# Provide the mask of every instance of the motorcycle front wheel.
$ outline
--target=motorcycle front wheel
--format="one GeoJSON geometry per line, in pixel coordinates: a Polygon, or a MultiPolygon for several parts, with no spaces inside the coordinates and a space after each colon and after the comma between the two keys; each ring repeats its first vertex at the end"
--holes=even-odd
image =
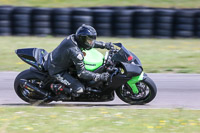
{"type": "Polygon", "coordinates": [[[139,92],[138,94],[134,94],[132,90],[128,84],[125,84],[120,87],[121,88],[116,89],[116,93],[119,98],[123,101],[129,104],[134,105],[141,105],[151,102],[155,97],[157,93],[157,88],[155,84],[151,78],[147,77],[145,79],[136,83],[137,89],[138,87],[139,92]]]}
{"type": "Polygon", "coordinates": [[[42,84],[42,80],[37,78],[30,70],[31,69],[27,69],[27,70],[22,71],[24,72],[19,73],[15,80],[14,84],[14,88],[17,95],[24,101],[31,104],[37,105],[46,104],[52,101],[48,100],[47,102],[45,99],[45,98],[37,94],[33,91],[33,92],[27,89],[20,86],[20,79],[25,79],[29,82],[30,82],[36,86],[37,87],[38,87],[42,84]]]}

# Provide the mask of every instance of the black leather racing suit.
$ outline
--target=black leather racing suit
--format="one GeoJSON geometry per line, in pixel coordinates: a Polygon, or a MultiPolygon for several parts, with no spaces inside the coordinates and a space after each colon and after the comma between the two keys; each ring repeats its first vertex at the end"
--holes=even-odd
{"type": "MultiPolygon", "coordinates": [[[[80,86],[83,90],[85,89],[83,85],[76,79],[69,74],[68,71],[70,70],[68,70],[70,66],[75,65],[76,67],[77,73],[79,78],[86,80],[92,80],[96,81],[100,80],[100,74],[91,72],[86,70],[85,67],[83,60],[84,56],[80,49],[79,48],[77,43],[75,40],[75,35],[73,34],[69,36],[62,41],[59,46],[50,53],[47,60],[47,65],[48,71],[50,75],[55,77],[57,80],[76,91],[80,89],[80,86]]],[[[105,48],[106,46],[104,42],[99,41],[95,41],[94,44],[94,48],[105,48]]]]}

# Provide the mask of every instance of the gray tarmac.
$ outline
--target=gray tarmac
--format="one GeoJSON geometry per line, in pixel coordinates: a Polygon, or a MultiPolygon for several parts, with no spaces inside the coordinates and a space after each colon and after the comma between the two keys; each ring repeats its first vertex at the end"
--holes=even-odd
{"type": "MultiPolygon", "coordinates": [[[[120,99],[116,96],[114,101],[108,102],[94,102],[90,103],[86,102],[53,102],[46,106],[49,107],[57,106],[76,107],[107,107],[128,108],[152,109],[163,108],[174,108],[195,109],[200,109],[200,74],[154,74],[150,73],[147,75],[153,79],[157,86],[158,90],[158,92],[156,98],[151,102],[145,105],[129,105],[120,100],[120,99]]],[[[13,85],[14,84],[14,80],[18,73],[19,72],[0,72],[0,106],[30,106],[30,105],[20,99],[15,93],[13,85]]]]}

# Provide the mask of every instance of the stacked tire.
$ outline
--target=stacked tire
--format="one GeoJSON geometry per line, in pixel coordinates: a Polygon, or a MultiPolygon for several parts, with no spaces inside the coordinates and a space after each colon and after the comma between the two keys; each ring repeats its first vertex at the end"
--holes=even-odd
{"type": "Polygon", "coordinates": [[[148,9],[137,9],[139,10],[135,10],[135,12],[133,16],[133,35],[134,37],[138,37],[141,38],[146,37],[148,38],[153,36],[154,24],[154,10],[148,9]]]}
{"type": "Polygon", "coordinates": [[[67,8],[55,8],[57,9],[53,9],[52,14],[52,29],[53,35],[58,36],[65,36],[71,34],[71,9],[67,8]]]}
{"type": "Polygon", "coordinates": [[[11,15],[13,8],[9,7],[0,7],[0,36],[12,35],[10,34],[12,34],[11,23],[11,15]]]}
{"type": "Polygon", "coordinates": [[[48,8],[35,8],[34,10],[33,8],[32,21],[32,29],[33,35],[40,36],[44,36],[48,35],[52,33],[51,26],[51,13],[52,9],[48,8]]]}
{"type": "Polygon", "coordinates": [[[131,37],[132,35],[132,18],[134,11],[135,10],[116,10],[115,12],[114,10],[113,19],[113,34],[114,36],[125,37],[131,37]]]}
{"type": "Polygon", "coordinates": [[[112,36],[112,19],[113,11],[108,9],[96,9],[92,11],[93,13],[93,25],[94,27],[97,31],[98,36],[112,36]]]}
{"type": "Polygon", "coordinates": [[[75,8],[74,10],[73,8],[72,15],[72,28],[71,26],[72,33],[75,33],[78,28],[82,25],[84,24],[93,26],[93,19],[91,10],[87,8],[75,8]]]}
{"type": "Polygon", "coordinates": [[[200,11],[197,11],[195,18],[195,35],[196,37],[200,38],[200,11]]]}
{"type": "Polygon", "coordinates": [[[165,9],[158,9],[160,10],[156,10],[155,13],[155,19],[154,28],[155,26],[154,32],[154,36],[160,38],[168,38],[173,37],[173,33],[174,19],[175,10],[165,9]]]}
{"type": "Polygon", "coordinates": [[[178,10],[175,15],[175,19],[174,34],[175,37],[193,37],[194,35],[195,21],[194,17],[195,15],[195,11],[191,10],[178,10]]]}
{"type": "Polygon", "coordinates": [[[200,9],[176,9],[154,8],[134,6],[124,7],[112,7],[108,6],[104,7],[78,8],[46,8],[24,7],[0,6],[0,35],[18,35],[22,36],[31,35],[44,36],[48,35],[61,36],[66,36],[76,32],[77,29],[83,24],[91,25],[96,29],[98,36],[107,36],[130,37],[143,37],[147,38],[154,37],[160,38],[183,37],[181,38],[190,37],[200,37],[200,9]]]}
{"type": "Polygon", "coordinates": [[[31,35],[31,18],[32,8],[30,7],[17,7],[13,10],[12,17],[12,29],[13,35],[25,36],[30,35],[31,35]]]}

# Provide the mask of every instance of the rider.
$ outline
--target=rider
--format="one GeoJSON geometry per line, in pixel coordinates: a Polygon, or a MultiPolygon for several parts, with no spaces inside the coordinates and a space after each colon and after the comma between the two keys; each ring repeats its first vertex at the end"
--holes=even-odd
{"type": "MultiPolygon", "coordinates": [[[[91,26],[83,24],[83,25],[78,28],[76,32],[76,34],[73,34],[64,39],[57,48],[54,49],[49,55],[47,61],[47,68],[50,75],[54,77],[60,82],[64,84],[67,87],[72,89],[72,93],[75,94],[79,95],[79,94],[84,92],[85,88],[83,84],[69,74],[69,67],[73,65],[75,65],[77,72],[78,77],[85,80],[89,81],[93,80],[94,81],[107,81],[110,75],[107,73],[102,73],[102,74],[90,72],[85,69],[85,66],[83,61],[84,57],[82,50],[88,50],[92,48],[105,48],[109,50],[114,46],[111,42],[107,43],[105,43],[101,41],[96,41],[97,33],[95,29],[91,26]]],[[[53,89],[54,93],[58,91],[59,87],[54,87],[53,89]]]]}

